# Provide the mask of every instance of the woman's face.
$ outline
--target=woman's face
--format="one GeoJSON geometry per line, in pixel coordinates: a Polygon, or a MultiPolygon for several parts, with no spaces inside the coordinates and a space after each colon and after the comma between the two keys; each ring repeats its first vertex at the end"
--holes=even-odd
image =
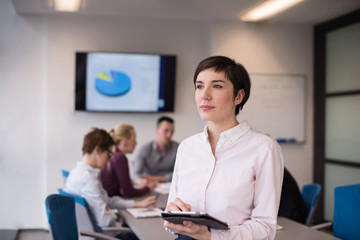
{"type": "Polygon", "coordinates": [[[98,149],[100,148],[97,148],[97,157],[96,162],[97,166],[96,167],[100,169],[103,169],[105,166],[110,160],[112,151],[109,149],[110,150],[102,151],[98,149]]]}
{"type": "Polygon", "coordinates": [[[127,153],[132,153],[134,150],[137,143],[136,140],[136,133],[132,128],[131,131],[131,136],[128,140],[127,138],[127,153]]]}
{"type": "Polygon", "coordinates": [[[241,102],[243,98],[243,91],[241,89],[234,100],[234,89],[233,85],[231,81],[225,77],[224,72],[216,72],[212,69],[207,69],[199,73],[196,80],[195,85],[195,98],[200,116],[203,120],[218,123],[226,122],[235,118],[235,106],[241,102]]]}
{"type": "Polygon", "coordinates": [[[131,134],[130,138],[124,138],[118,143],[116,147],[124,154],[131,153],[133,152],[137,143],[136,140],[136,131],[135,133],[134,129],[132,129],[130,130],[131,134]]]}

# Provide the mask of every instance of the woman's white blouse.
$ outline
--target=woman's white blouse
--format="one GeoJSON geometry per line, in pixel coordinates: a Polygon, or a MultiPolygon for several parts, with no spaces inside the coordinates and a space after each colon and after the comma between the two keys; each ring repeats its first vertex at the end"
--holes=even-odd
{"type": "Polygon", "coordinates": [[[190,137],[184,140],[179,147],[168,202],[172,201],[177,197],[181,199],[186,203],[191,205],[191,211],[207,212],[215,217],[228,223],[230,227],[229,231],[211,229],[211,239],[274,239],[276,232],[276,223],[282,185],[284,162],[279,144],[268,136],[252,130],[247,122],[243,121],[233,128],[221,133],[215,152],[215,157],[212,153],[208,139],[206,127],[203,132],[190,137]]]}

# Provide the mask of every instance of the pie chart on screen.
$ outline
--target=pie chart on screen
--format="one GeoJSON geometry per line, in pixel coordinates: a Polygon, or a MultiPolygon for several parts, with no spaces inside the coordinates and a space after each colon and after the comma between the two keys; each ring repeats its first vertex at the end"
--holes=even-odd
{"type": "Polygon", "coordinates": [[[95,87],[98,92],[104,95],[109,96],[118,96],[122,95],[126,93],[130,90],[131,84],[131,79],[125,74],[121,72],[111,70],[109,71],[98,74],[95,80],[95,87]]]}

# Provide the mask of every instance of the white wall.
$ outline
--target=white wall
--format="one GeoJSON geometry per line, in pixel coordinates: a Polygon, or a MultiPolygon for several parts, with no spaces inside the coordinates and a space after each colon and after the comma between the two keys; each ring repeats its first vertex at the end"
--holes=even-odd
{"type": "Polygon", "coordinates": [[[209,45],[207,42],[208,30],[205,24],[200,22],[188,22],[114,18],[96,17],[50,17],[48,24],[48,134],[48,166],[47,173],[49,173],[47,191],[55,191],[61,179],[59,168],[71,169],[81,157],[81,147],[83,136],[93,125],[108,129],[120,122],[132,123],[137,131],[138,145],[153,138],[156,121],[160,114],[135,114],[74,112],[74,78],[75,74],[74,63],[75,51],[102,50],[106,51],[151,52],[178,55],[177,61],[176,98],[175,112],[167,115],[174,117],[176,124],[174,139],[179,141],[202,128],[202,123],[194,107],[192,79],[192,74],[194,67],[199,60],[208,54],[209,45]],[[198,46],[193,48],[187,46],[198,46]]]}
{"type": "Polygon", "coordinates": [[[44,59],[46,40],[44,33],[44,23],[40,17],[23,17],[15,15],[10,1],[0,1],[0,111],[1,116],[0,125],[0,187],[1,191],[0,214],[0,228],[40,227],[43,220],[38,217],[40,212],[44,212],[44,201],[43,196],[46,179],[44,177],[45,170],[44,145],[44,127],[45,123],[44,112],[44,59]]]}
{"type": "Polygon", "coordinates": [[[83,136],[93,126],[109,128],[120,122],[132,123],[137,131],[139,145],[153,138],[155,123],[160,114],[134,114],[74,112],[75,68],[74,57],[75,51],[119,51],[174,54],[178,55],[176,87],[175,112],[170,114],[176,121],[176,131],[173,139],[180,141],[186,137],[202,130],[204,124],[196,113],[193,96],[192,76],[197,63],[204,58],[213,54],[225,54],[243,63],[251,72],[278,73],[304,73],[308,78],[306,144],[282,146],[287,166],[299,181],[299,185],[311,182],[312,156],[312,34],[311,27],[264,26],[248,25],[236,23],[220,23],[212,24],[200,21],[158,20],[152,19],[62,15],[46,16],[24,16],[16,15],[9,1],[0,1],[0,110],[1,114],[0,131],[0,183],[2,194],[0,208],[0,228],[26,228],[47,227],[44,204],[45,195],[56,192],[57,187],[62,187],[61,169],[71,169],[81,157],[81,147],[83,136]]]}
{"type": "MultiPolygon", "coordinates": [[[[235,22],[220,22],[213,24],[212,33],[212,54],[229,56],[244,64],[250,73],[302,74],[306,76],[306,97],[305,144],[281,144],[285,162],[285,165],[297,181],[300,188],[305,184],[312,183],[313,169],[313,78],[312,26],[302,25],[257,24],[251,24],[235,22]]],[[[241,120],[241,111],[238,117],[241,120]]]]}

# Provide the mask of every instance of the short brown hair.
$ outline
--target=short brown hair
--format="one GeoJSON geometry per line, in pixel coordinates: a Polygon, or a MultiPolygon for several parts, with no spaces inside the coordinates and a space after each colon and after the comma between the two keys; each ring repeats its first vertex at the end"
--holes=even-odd
{"type": "Polygon", "coordinates": [[[85,135],[82,148],[83,155],[87,153],[87,154],[91,154],[94,150],[97,146],[98,147],[100,151],[105,151],[109,149],[110,147],[114,145],[114,141],[111,137],[105,130],[97,128],[93,128],[92,130],[85,135]]]}
{"type": "Polygon", "coordinates": [[[173,118],[166,116],[161,116],[157,121],[157,127],[159,127],[160,123],[164,121],[168,122],[172,124],[174,124],[174,122],[173,118]]]}
{"type": "Polygon", "coordinates": [[[227,57],[223,56],[212,56],[201,61],[195,71],[194,76],[194,86],[199,73],[208,69],[214,69],[215,72],[224,72],[226,78],[232,82],[234,89],[234,98],[235,98],[239,90],[244,89],[245,95],[241,103],[236,106],[235,111],[235,116],[239,114],[239,112],[243,107],[250,95],[250,91],[251,85],[250,78],[248,73],[244,66],[227,57]]]}

